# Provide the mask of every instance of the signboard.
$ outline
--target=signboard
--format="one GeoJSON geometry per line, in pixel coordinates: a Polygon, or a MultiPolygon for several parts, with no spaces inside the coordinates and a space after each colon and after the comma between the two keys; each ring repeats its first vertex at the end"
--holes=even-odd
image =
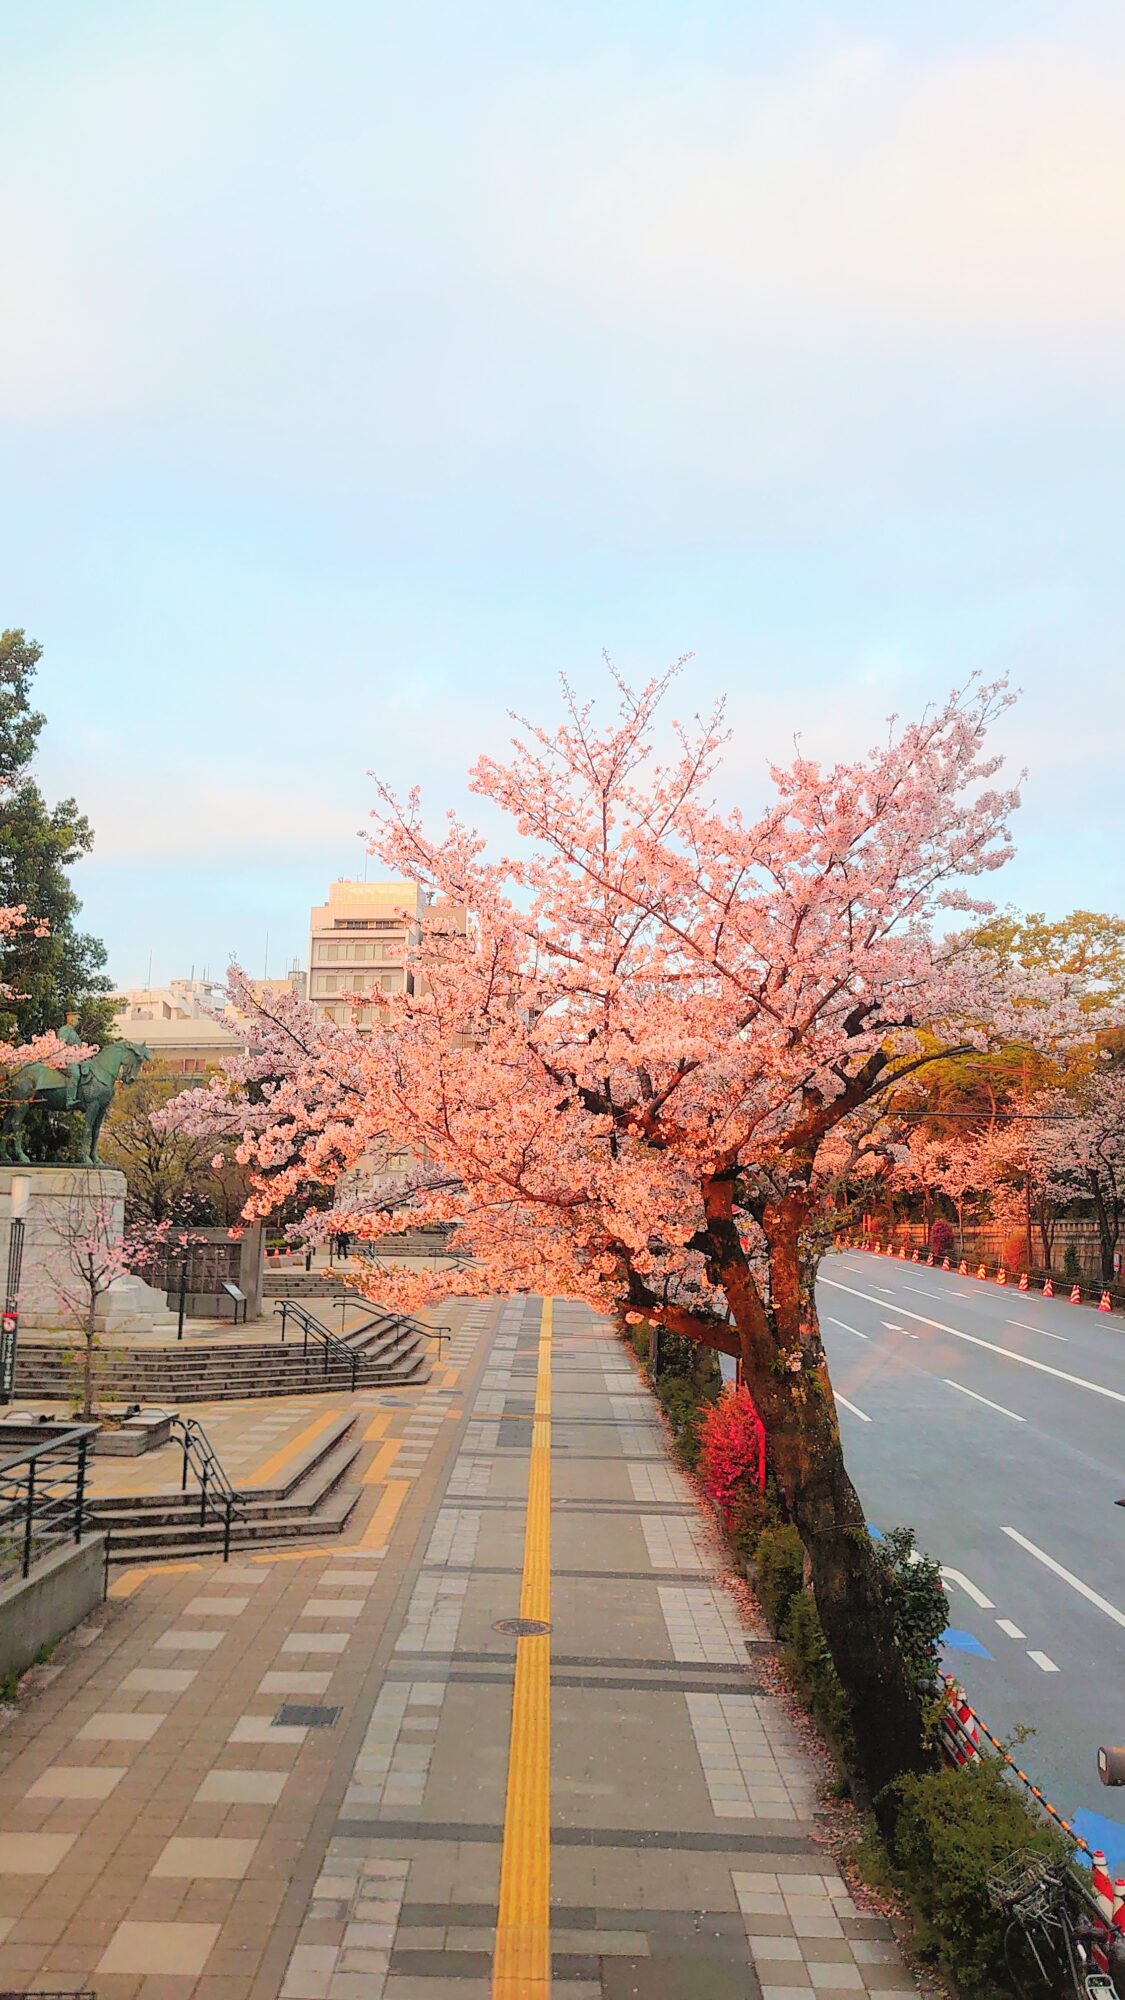
{"type": "Polygon", "coordinates": [[[238,1285],[230,1281],[223,1281],[222,1290],[232,1299],[234,1323],[236,1327],[239,1322],[240,1308],[244,1322],[248,1312],[248,1301],[246,1296],[238,1285]]]}
{"type": "Polygon", "coordinates": [[[0,1403],[10,1403],[13,1397],[18,1324],[18,1314],[5,1311],[0,1322],[0,1403]]]}

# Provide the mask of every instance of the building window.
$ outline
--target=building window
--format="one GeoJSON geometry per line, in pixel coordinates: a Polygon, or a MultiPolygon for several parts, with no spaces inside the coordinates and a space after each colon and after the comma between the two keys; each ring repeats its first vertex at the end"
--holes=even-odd
{"type": "Polygon", "coordinates": [[[314,976],[313,991],[315,996],[334,994],[338,991],[338,974],[332,973],[319,972],[314,976]]]}

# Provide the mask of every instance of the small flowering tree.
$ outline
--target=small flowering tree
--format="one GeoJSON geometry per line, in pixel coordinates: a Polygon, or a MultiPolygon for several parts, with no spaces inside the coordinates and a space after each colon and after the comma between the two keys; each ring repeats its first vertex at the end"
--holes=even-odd
{"type": "Polygon", "coordinates": [[[508,814],[522,844],[520,856],[489,863],[481,838],[455,821],[428,837],[415,794],[402,803],[380,785],[371,846],[396,873],[422,883],[435,898],[416,953],[414,992],[383,1004],[383,1031],[364,1041],[291,1001],[262,1010],[235,974],[236,1000],[252,1021],[248,1053],[173,1113],[190,1130],[235,1131],[256,1185],[252,1213],[357,1163],[374,1145],[413,1156],[412,1172],[381,1177],[318,1224],[373,1239],[411,1222],[452,1226],[451,1248],[475,1260],[471,1271],[379,1274],[380,1293],[407,1309],[455,1291],[560,1293],[735,1355],[764,1424],[778,1495],[804,1541],[820,1618],[847,1701],[863,1782],[871,1795],[925,1759],[920,1704],[897,1647],[890,1599],[843,1456],[813,1290],[823,1240],[821,1151],[847,1121],[884,1102],[907,1076],[993,1042],[1066,1035],[1073,1025],[1064,980],[1012,981],[988,953],[935,927],[943,912],[988,912],[962,886],[1007,859],[1013,790],[997,789],[984,737],[1008,698],[1002,686],[971,685],[855,762],[824,768],[804,756],[772,774],[776,798],[757,819],[715,808],[710,788],[724,738],[721,713],[677,734],[671,762],[656,759],[652,729],[666,681],[635,693],[620,684],[620,715],[606,729],[572,699],[557,730],[526,725],[507,763],[481,758],[473,787],[508,814]],[[442,901],[468,912],[468,924],[441,921],[442,901]]]}
{"type": "Polygon", "coordinates": [[[118,1278],[130,1274],[136,1266],[150,1259],[159,1242],[165,1241],[167,1230],[159,1227],[125,1235],[118,1225],[116,1205],[109,1199],[75,1195],[54,1229],[65,1254],[65,1267],[54,1283],[60,1306],[72,1317],[82,1337],[81,1362],[81,1414],[87,1422],[94,1416],[95,1360],[98,1344],[98,1316],[101,1300],[118,1278]]]}

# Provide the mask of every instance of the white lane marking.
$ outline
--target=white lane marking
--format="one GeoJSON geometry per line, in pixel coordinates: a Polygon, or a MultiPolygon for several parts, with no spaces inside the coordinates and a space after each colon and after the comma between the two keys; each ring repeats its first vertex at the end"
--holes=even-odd
{"type": "Polygon", "coordinates": [[[862,1421],[871,1422],[872,1420],[869,1416],[852,1403],[837,1390],[834,1390],[835,1400],[862,1421]]]}
{"type": "Polygon", "coordinates": [[[913,1285],[904,1285],[904,1289],[908,1290],[917,1294],[931,1298],[938,1298],[944,1295],[929,1288],[924,1288],[913,1285]]]}
{"type": "MultiPolygon", "coordinates": [[[[1121,1404],[1125,1404],[1125,1393],[1108,1388],[996,1344],[964,1332],[949,1325],[916,1313],[912,1309],[902,1308],[905,1316],[1004,1358],[1121,1404]]],[[[856,1288],[844,1285],[836,1280],[825,1278],[819,1282],[879,1304],[883,1302],[856,1288]]]]}
{"type": "Polygon", "coordinates": [[[953,1582],[959,1585],[979,1608],[987,1610],[995,1610],[994,1602],[986,1595],[960,1570],[946,1565],[941,1565],[940,1573],[943,1580],[953,1582]]]}
{"type": "Polygon", "coordinates": [[[994,1402],[950,1378],[942,1378],[946,1386],[953,1388],[993,1410],[1021,1423],[1025,1421],[1024,1417],[994,1402]]]}
{"type": "Polygon", "coordinates": [[[1059,1669],[1049,1656],[1040,1650],[1028,1649],[1028,1657],[1043,1671],[1047,1673],[1057,1673],[1059,1669]]]}
{"type": "Polygon", "coordinates": [[[870,1336],[849,1324],[826,1314],[825,1318],[827,1323],[837,1326],[852,1333],[863,1341],[867,1341],[870,1336]]]}
{"type": "Polygon", "coordinates": [[[1005,1525],[1001,1531],[1062,1579],[1119,1625],[1125,1629],[1125,1614],[1056,1560],[1013,1528],[1005,1525]]]}
{"type": "Polygon", "coordinates": [[[999,1628],[1008,1636],[1015,1639],[1023,1639],[1027,1635],[1013,1621],[1007,1618],[998,1618],[996,1622],[999,1628]]]}
{"type": "Polygon", "coordinates": [[[1068,1337],[1062,1335],[1021,1320],[1007,1320],[1005,1325],[1022,1327],[1039,1333],[1046,1337],[1068,1344],[1068,1337]]]}
{"type": "Polygon", "coordinates": [[[898,1323],[882,1321],[884,1329],[900,1333],[908,1331],[898,1323]]]}

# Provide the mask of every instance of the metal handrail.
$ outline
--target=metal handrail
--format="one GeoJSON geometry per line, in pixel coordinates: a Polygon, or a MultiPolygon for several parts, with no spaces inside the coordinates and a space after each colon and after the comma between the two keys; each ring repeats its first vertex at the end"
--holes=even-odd
{"type": "Polygon", "coordinates": [[[335,1358],[349,1368],[352,1392],[356,1390],[358,1375],[358,1356],[354,1348],[324,1326],[300,1300],[291,1298],[282,1300],[274,1305],[274,1314],[281,1317],[281,1337],[284,1342],[287,1319],[291,1314],[301,1329],[303,1338],[303,1352],[307,1355],[309,1338],[321,1342],[324,1354],[323,1376],[328,1377],[330,1359],[335,1358]]]}
{"type": "Polygon", "coordinates": [[[87,1468],[90,1444],[99,1427],[95,1424],[69,1426],[62,1433],[4,1456],[0,1463],[0,1579],[17,1574],[26,1579],[34,1563],[69,1541],[80,1544],[84,1533],[87,1468]]]}
{"type": "Polygon", "coordinates": [[[247,1516],[242,1497],[232,1485],[203,1427],[194,1419],[175,1414],[171,1420],[171,1431],[177,1438],[183,1451],[181,1491],[186,1493],[189,1466],[195,1473],[200,1485],[200,1527],[205,1525],[209,1507],[224,1529],[223,1561],[229,1560],[233,1519],[247,1520],[247,1516]]]}

